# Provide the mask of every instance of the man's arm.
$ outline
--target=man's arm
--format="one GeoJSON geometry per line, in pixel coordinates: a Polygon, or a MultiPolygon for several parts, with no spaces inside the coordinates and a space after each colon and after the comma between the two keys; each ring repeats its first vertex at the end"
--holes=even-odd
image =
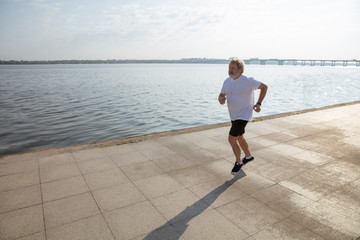
{"type": "Polygon", "coordinates": [[[257,102],[253,107],[253,108],[256,112],[260,112],[261,111],[261,107],[260,107],[262,103],[263,99],[264,99],[267,92],[268,86],[264,84],[262,82],[258,88],[259,90],[260,88],[260,92],[259,97],[257,102]]]}
{"type": "Polygon", "coordinates": [[[218,100],[221,105],[225,104],[226,98],[226,94],[224,93],[220,93],[218,99],[218,100]]]}

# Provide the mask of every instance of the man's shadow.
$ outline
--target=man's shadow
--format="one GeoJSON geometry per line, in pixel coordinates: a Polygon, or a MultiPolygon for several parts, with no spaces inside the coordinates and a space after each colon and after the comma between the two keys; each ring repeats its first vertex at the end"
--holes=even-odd
{"type": "Polygon", "coordinates": [[[161,239],[172,240],[176,240],[180,238],[182,234],[186,231],[189,222],[195,217],[203,212],[224,192],[238,180],[246,176],[246,175],[242,170],[234,176],[233,179],[227,181],[221,185],[210,192],[205,196],[190,206],[189,206],[177,215],[160,227],[151,232],[142,239],[146,240],[157,240],[161,239]],[[172,225],[176,225],[176,229],[174,228],[168,228],[172,225]]]}

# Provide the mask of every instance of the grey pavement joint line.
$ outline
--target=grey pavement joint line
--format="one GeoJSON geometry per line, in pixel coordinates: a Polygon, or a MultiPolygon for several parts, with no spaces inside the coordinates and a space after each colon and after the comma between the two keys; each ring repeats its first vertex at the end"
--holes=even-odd
{"type": "MultiPolygon", "coordinates": [[[[96,200],[87,182],[84,176],[84,173],[80,171],[81,173],[81,175],[84,181],[88,188],[92,198],[94,201],[98,209],[100,214],[104,220],[105,223],[111,233],[112,236],[115,240],[116,238],[112,230],[108,224],[108,223],[105,218],[101,210],[99,205],[96,200]]],[[[78,165],[78,163],[72,153],[71,154],[72,158],[73,157],[76,164],[79,169],[80,169],[78,165]]],[[[90,217],[86,217],[89,218],[94,216],[88,216],[90,217]]],[[[78,221],[82,220],[81,218],[80,220],[76,220],[78,221]]],[[[112,162],[112,159],[111,160],[112,162]]]]}
{"type": "Polygon", "coordinates": [[[40,175],[40,166],[39,161],[37,158],[38,164],[38,171],[39,183],[40,187],[41,199],[42,210],[43,216],[43,223],[44,229],[45,239],[47,239],[46,223],[45,218],[44,203],[43,198],[42,185],[40,175]]]}

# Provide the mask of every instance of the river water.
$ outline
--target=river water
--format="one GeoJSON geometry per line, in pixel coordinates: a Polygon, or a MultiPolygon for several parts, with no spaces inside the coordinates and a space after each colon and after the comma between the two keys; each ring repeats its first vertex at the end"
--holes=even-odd
{"type": "MultiPolygon", "coordinates": [[[[0,65],[0,154],[19,152],[105,140],[223,122],[229,121],[227,107],[219,105],[217,98],[223,82],[227,75],[227,64],[86,64],[77,65],[0,65]]],[[[244,74],[263,82],[269,86],[268,93],[263,103],[261,113],[253,113],[255,117],[306,109],[359,100],[360,94],[360,67],[350,66],[308,66],[246,65],[244,74]]]]}

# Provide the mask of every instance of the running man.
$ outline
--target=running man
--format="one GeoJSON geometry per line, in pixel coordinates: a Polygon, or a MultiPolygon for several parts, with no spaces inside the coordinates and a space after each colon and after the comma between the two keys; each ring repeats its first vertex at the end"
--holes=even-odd
{"type": "Polygon", "coordinates": [[[235,164],[231,172],[234,176],[242,167],[242,166],[254,159],[249,150],[248,144],[243,135],[245,132],[245,127],[252,117],[252,111],[261,112],[261,104],[266,94],[268,86],[258,81],[253,78],[249,78],[243,75],[244,69],[244,62],[241,60],[236,58],[232,58],[229,64],[229,68],[228,72],[229,76],[224,82],[218,98],[219,103],[223,105],[227,99],[227,104],[232,126],[229,133],[228,140],[231,146],[236,159],[235,164]],[[261,89],[257,103],[254,106],[254,90],[261,89]],[[241,149],[244,151],[245,157],[241,160],[241,149]]]}

